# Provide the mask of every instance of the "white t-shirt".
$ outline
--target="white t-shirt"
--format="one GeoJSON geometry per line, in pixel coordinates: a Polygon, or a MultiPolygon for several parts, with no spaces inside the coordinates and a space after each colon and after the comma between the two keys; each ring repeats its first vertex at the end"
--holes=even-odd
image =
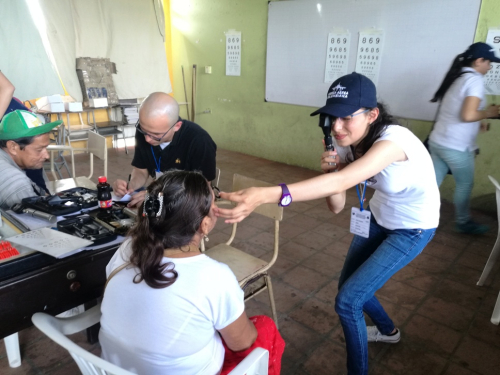
{"type": "MultiPolygon", "coordinates": [[[[376,190],[369,204],[371,212],[378,224],[390,230],[399,229],[427,229],[436,228],[439,222],[440,196],[436,180],[434,168],[430,155],[422,142],[409,130],[399,125],[390,125],[375,142],[386,141],[392,141],[402,148],[406,155],[408,160],[391,164],[367,181],[367,185],[376,190]]],[[[339,156],[343,162],[350,151],[350,147],[339,147],[338,152],[339,156]]]]}
{"type": "Polygon", "coordinates": [[[476,139],[480,129],[480,121],[474,122],[463,122],[461,115],[462,108],[465,98],[471,96],[481,99],[479,110],[483,110],[486,104],[485,96],[484,81],[483,75],[472,68],[467,67],[461,70],[466,72],[454,81],[443,98],[436,123],[429,137],[430,141],[444,147],[460,151],[472,151],[477,149],[476,139]]]}
{"type": "MultiPolygon", "coordinates": [[[[128,267],[116,273],[107,285],[102,304],[101,328],[99,338],[102,349],[102,358],[130,371],[143,375],[175,374],[194,374],[213,375],[219,373],[224,359],[224,350],[218,330],[225,328],[236,320],[244,311],[244,295],[234,275],[227,265],[218,262],[202,254],[197,256],[178,259],[164,257],[164,262],[173,262],[179,278],[170,286],[160,289],[151,288],[143,281],[138,284],[132,283],[138,269],[128,267]]],[[[117,251],[109,263],[106,270],[108,277],[112,270],[126,262],[131,251],[128,239],[117,251]]]]}

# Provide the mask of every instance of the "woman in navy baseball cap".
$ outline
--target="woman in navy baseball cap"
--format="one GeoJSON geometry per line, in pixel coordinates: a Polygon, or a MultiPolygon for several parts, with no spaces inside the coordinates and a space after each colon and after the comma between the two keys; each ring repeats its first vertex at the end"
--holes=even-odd
{"type": "Polygon", "coordinates": [[[252,188],[232,193],[221,193],[221,197],[238,203],[234,209],[219,209],[219,216],[225,217],[227,223],[238,222],[247,216],[258,206],[265,203],[278,203],[285,207],[292,201],[305,201],[323,198],[334,215],[342,211],[346,202],[346,190],[356,187],[360,205],[351,208],[351,232],[355,234],[348,251],[340,278],[335,306],[343,328],[346,342],[348,374],[368,374],[368,342],[379,341],[393,344],[400,341],[401,334],[374,294],[397,272],[418,256],[434,235],[439,219],[440,198],[431,158],[421,141],[407,129],[399,125],[377,100],[376,88],[371,80],[361,74],[353,73],[335,80],[328,91],[326,105],[311,114],[321,116],[321,121],[329,124],[336,150],[323,153],[321,161],[322,175],[296,183],[265,188],[252,188]],[[367,185],[376,190],[368,205],[364,203],[364,192],[367,185]],[[370,317],[375,326],[367,327],[363,312],[370,317]],[[336,168],[340,162],[343,168],[336,168]]]}
{"type": "Polygon", "coordinates": [[[478,150],[476,139],[480,130],[488,130],[487,124],[480,121],[493,117],[498,117],[500,106],[496,105],[486,106],[486,101],[484,83],[484,77],[491,68],[491,63],[500,63],[500,59],[495,56],[493,47],[485,43],[478,42],[469,46],[466,51],[456,56],[443,81],[431,101],[440,103],[434,127],[429,136],[429,148],[435,169],[437,182],[441,184],[449,169],[456,183],[454,195],[455,215],[455,230],[460,233],[479,234],[486,233],[490,227],[474,222],[471,218],[469,206],[474,179],[475,156],[478,150]]]}

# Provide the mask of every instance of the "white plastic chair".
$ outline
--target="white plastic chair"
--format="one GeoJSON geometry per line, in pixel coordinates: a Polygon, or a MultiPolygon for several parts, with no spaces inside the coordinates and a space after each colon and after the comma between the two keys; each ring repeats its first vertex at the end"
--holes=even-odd
{"type": "MultiPolygon", "coordinates": [[[[35,313],[32,318],[33,324],[48,337],[68,351],[74,359],[83,375],[104,375],[108,374],[121,375],[132,375],[133,373],[123,369],[85,350],[66,337],[68,335],[76,333],[92,326],[99,322],[101,317],[100,304],[78,315],[67,318],[57,318],[45,313],[35,313]]],[[[269,354],[267,350],[260,348],[256,348],[237,366],[231,371],[230,375],[268,375],[268,370],[269,354]]]]}
{"type": "Polygon", "coordinates": [[[80,369],[83,375],[111,374],[118,375],[132,375],[132,373],[104,360],[82,348],[66,337],[66,335],[74,334],[94,325],[100,321],[101,313],[99,304],[81,314],[67,318],[57,318],[44,313],[35,313],[32,317],[33,324],[48,337],[67,350],[68,350],[80,369]]]}
{"type": "Polygon", "coordinates": [[[6,349],[9,366],[13,368],[19,367],[21,364],[21,359],[18,334],[17,332],[4,338],[4,342],[6,349]]]}
{"type": "Polygon", "coordinates": [[[269,352],[262,348],[255,348],[252,352],[229,373],[229,375],[268,375],[269,361],[269,352]]]}
{"type": "MultiPolygon", "coordinates": [[[[496,179],[491,176],[488,176],[491,181],[496,188],[496,192],[497,212],[499,224],[499,229],[496,241],[481,275],[479,280],[477,283],[478,286],[482,286],[492,269],[495,263],[500,255],[500,185],[496,179]]],[[[498,325],[500,322],[500,292],[496,303],[491,320],[492,323],[498,325]]]]}

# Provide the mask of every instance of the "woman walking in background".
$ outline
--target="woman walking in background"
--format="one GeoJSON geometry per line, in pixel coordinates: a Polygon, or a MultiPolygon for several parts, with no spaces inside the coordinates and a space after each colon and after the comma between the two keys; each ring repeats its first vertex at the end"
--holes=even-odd
{"type": "Polygon", "coordinates": [[[456,222],[455,229],[459,233],[482,234],[489,230],[488,226],[476,223],[470,218],[469,204],[474,181],[474,159],[477,151],[476,138],[481,128],[486,129],[486,124],[481,124],[481,120],[498,116],[500,106],[494,105],[486,107],[484,83],[484,76],[489,70],[492,62],[499,63],[500,59],[495,56],[493,48],[485,43],[478,42],[473,44],[463,53],[457,56],[436,93],[430,102],[441,102],[436,122],[429,138],[429,147],[436,174],[436,179],[439,186],[450,169],[456,183],[454,195],[455,215],[456,222]]]}

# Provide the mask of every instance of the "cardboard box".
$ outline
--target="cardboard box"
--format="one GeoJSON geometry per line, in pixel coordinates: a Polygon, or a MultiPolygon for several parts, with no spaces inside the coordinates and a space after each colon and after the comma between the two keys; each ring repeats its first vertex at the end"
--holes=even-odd
{"type": "MultiPolygon", "coordinates": [[[[62,97],[59,93],[55,95],[45,96],[36,100],[36,105],[39,111],[46,112],[55,112],[51,110],[51,104],[63,103],[62,97]]],[[[63,108],[62,112],[64,112],[64,106],[63,104],[63,108]]],[[[60,106],[56,106],[56,108],[60,108],[60,106]]]]}
{"type": "MultiPolygon", "coordinates": [[[[56,113],[65,112],[65,110],[64,103],[60,102],[62,103],[50,103],[49,102],[47,111],[50,112],[56,113]]],[[[42,111],[44,111],[43,109],[42,111]]]]}
{"type": "Polygon", "coordinates": [[[107,98],[95,98],[89,100],[89,106],[93,108],[101,108],[106,107],[108,106],[108,102],[107,98]]]}
{"type": "Polygon", "coordinates": [[[71,112],[81,112],[83,111],[82,104],[81,102],[66,102],[64,103],[65,109],[66,111],[71,112]]]}

